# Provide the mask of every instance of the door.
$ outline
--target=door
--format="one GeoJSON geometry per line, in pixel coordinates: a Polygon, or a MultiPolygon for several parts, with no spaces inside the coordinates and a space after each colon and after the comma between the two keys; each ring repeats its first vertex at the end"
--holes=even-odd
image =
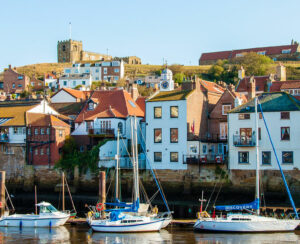
{"type": "Polygon", "coordinates": [[[240,128],[240,136],[241,144],[249,144],[249,143],[252,139],[252,128],[240,128]]]}

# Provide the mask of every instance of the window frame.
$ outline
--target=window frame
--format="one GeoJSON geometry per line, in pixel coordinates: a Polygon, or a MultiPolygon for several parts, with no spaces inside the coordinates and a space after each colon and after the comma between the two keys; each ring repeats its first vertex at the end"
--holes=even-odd
{"type": "Polygon", "coordinates": [[[263,165],[270,166],[272,163],[271,159],[272,160],[271,156],[272,157],[271,151],[262,151],[261,154],[261,160],[262,158],[261,165],[263,165]],[[271,162],[267,163],[264,163],[264,159],[263,155],[264,153],[269,154],[269,161],[271,162]]]}
{"type": "Polygon", "coordinates": [[[238,163],[244,165],[242,164],[248,165],[249,163],[249,151],[238,151],[238,163]],[[239,155],[243,153],[247,153],[247,162],[242,162],[240,161],[241,157],[241,156],[239,155]]]}
{"type": "Polygon", "coordinates": [[[154,143],[162,143],[162,128],[155,128],[153,129],[154,137],[154,143]],[[156,141],[155,132],[158,130],[160,130],[161,134],[161,138],[160,141],[156,141]]]}
{"type": "Polygon", "coordinates": [[[288,126],[283,126],[285,127],[280,127],[280,131],[281,141],[290,141],[291,135],[290,131],[290,127],[288,126]],[[282,134],[282,130],[284,129],[288,129],[288,139],[284,139],[284,134],[282,134]]]}
{"type": "Polygon", "coordinates": [[[294,163],[293,151],[282,151],[282,164],[287,165],[293,165],[294,163]],[[287,153],[291,153],[292,162],[284,162],[284,154],[286,154],[287,153]]]}
{"type": "Polygon", "coordinates": [[[179,118],[179,107],[177,106],[170,106],[170,118],[179,118]],[[172,108],[177,108],[177,116],[173,116],[172,113],[172,108]]]}
{"type": "Polygon", "coordinates": [[[240,113],[238,116],[238,120],[250,120],[251,118],[251,117],[250,113],[240,113]],[[249,116],[249,118],[245,118],[248,117],[249,116]]]}
{"type": "Polygon", "coordinates": [[[179,141],[179,129],[177,128],[170,128],[170,143],[178,143],[179,141]],[[175,130],[176,131],[177,129],[177,141],[173,141],[172,138],[172,131],[175,130]]]}
{"type": "Polygon", "coordinates": [[[161,119],[162,117],[162,107],[160,106],[155,106],[153,109],[154,115],[154,119],[161,119]],[[157,117],[155,112],[157,108],[158,110],[160,107],[160,117],[157,117]]]}
{"type": "Polygon", "coordinates": [[[162,162],[162,152],[154,152],[153,155],[153,161],[156,162],[162,162]],[[156,159],[156,154],[160,154],[160,160],[156,160],[157,158],[156,159]]]}
{"type": "Polygon", "coordinates": [[[286,111],[282,111],[281,113],[280,111],[280,119],[283,120],[290,120],[290,112],[286,111]],[[286,117],[282,115],[289,115],[285,118],[283,117],[286,117]]]}
{"type": "Polygon", "coordinates": [[[226,116],[228,113],[224,113],[224,108],[227,107],[225,106],[230,107],[228,111],[232,110],[231,109],[231,104],[222,104],[222,115],[226,116]]]}

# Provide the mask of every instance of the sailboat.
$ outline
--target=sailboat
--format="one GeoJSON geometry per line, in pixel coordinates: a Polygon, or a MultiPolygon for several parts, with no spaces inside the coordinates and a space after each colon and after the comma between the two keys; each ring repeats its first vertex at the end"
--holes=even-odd
{"type": "Polygon", "coordinates": [[[131,158],[133,166],[133,195],[134,195],[132,203],[121,202],[119,199],[118,178],[119,178],[119,158],[118,154],[119,148],[119,132],[118,135],[118,139],[116,161],[116,202],[110,203],[105,203],[105,205],[115,207],[104,211],[108,213],[108,218],[102,219],[91,218],[88,222],[91,227],[94,231],[101,232],[119,232],[123,233],[128,232],[148,232],[159,231],[166,223],[166,219],[162,217],[143,215],[139,214],[141,207],[140,201],[139,182],[138,148],[137,145],[137,132],[136,117],[134,120],[134,127],[131,120],[131,127],[132,147],[131,145],[132,156],[131,158]],[[135,132],[133,135],[133,130],[135,132]]]}
{"type": "Polygon", "coordinates": [[[62,212],[65,212],[70,213],[70,219],[76,217],[77,213],[72,197],[70,189],[64,172],[62,172],[62,212]],[[71,202],[73,209],[72,211],[66,211],[65,208],[65,185],[67,188],[68,192],[71,202]]]}
{"type": "Polygon", "coordinates": [[[202,231],[225,232],[275,232],[294,231],[300,222],[298,219],[298,214],[296,209],[282,170],[267,126],[263,113],[261,104],[259,103],[264,123],[266,127],[268,134],[283,180],[295,213],[296,219],[277,219],[272,217],[268,217],[260,216],[259,182],[260,178],[259,174],[259,170],[260,164],[259,165],[258,132],[258,117],[257,113],[258,99],[259,98],[255,97],[254,104],[255,108],[256,146],[256,197],[254,201],[250,203],[246,204],[230,205],[220,206],[216,206],[216,210],[229,211],[236,210],[240,211],[245,210],[251,211],[251,209],[257,210],[254,215],[253,213],[247,214],[236,213],[232,214],[228,214],[227,217],[211,218],[199,218],[196,222],[194,226],[194,230],[202,231]]]}

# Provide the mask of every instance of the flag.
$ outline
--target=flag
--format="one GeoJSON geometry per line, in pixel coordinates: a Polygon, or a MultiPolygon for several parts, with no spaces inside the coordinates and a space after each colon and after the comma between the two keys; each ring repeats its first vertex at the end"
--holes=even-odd
{"type": "Polygon", "coordinates": [[[191,130],[194,135],[195,131],[195,121],[193,119],[193,123],[191,127],[191,130]]]}

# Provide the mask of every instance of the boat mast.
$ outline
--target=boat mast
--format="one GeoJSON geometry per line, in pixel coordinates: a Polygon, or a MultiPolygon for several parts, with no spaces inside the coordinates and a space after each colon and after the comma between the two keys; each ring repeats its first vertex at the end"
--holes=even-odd
{"type": "Polygon", "coordinates": [[[256,214],[259,215],[260,213],[260,203],[259,188],[260,184],[259,173],[260,164],[259,159],[259,144],[258,127],[258,113],[257,111],[258,99],[256,96],[254,100],[255,106],[255,128],[256,152],[256,194],[255,201],[258,201],[258,207],[256,211],[256,214]]]}
{"type": "Polygon", "coordinates": [[[62,172],[62,211],[65,211],[65,189],[64,180],[65,176],[64,178],[64,172],[62,172]]]}
{"type": "Polygon", "coordinates": [[[134,133],[133,120],[132,122],[133,117],[132,116],[130,121],[131,123],[131,152],[132,156],[131,154],[131,159],[133,167],[133,185],[134,197],[134,201],[135,203],[137,199],[136,190],[136,179],[135,174],[136,176],[135,158],[135,151],[134,140],[135,142],[134,137],[134,133]]]}
{"type": "Polygon", "coordinates": [[[115,196],[116,199],[119,199],[119,130],[118,128],[117,135],[117,147],[116,162],[116,181],[115,196]]]}
{"type": "Polygon", "coordinates": [[[135,173],[136,181],[136,199],[139,199],[140,198],[139,189],[139,170],[138,153],[138,146],[137,133],[138,135],[137,128],[137,124],[136,115],[134,120],[135,130],[135,158],[136,156],[135,161],[135,167],[136,175],[135,173]]]}

